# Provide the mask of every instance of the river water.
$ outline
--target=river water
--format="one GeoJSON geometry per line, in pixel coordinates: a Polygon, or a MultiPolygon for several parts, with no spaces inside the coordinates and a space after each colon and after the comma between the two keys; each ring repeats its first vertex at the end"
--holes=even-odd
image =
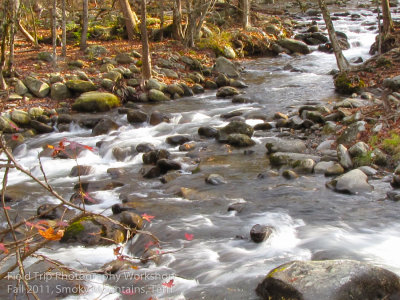
{"type": "MultiPolygon", "coordinates": [[[[36,159],[42,145],[54,143],[64,138],[95,147],[97,141],[106,141],[95,152],[83,151],[78,158],[78,163],[93,166],[96,172],[82,179],[93,181],[109,178],[106,169],[113,167],[121,167],[128,171],[129,184],[115,190],[94,192],[91,196],[100,200],[100,204],[90,206],[89,210],[111,215],[111,205],[121,203],[120,195],[125,194],[140,213],[156,216],[145,228],[161,239],[162,251],[169,252],[163,255],[159,264],[151,263],[140,267],[137,273],[164,274],[163,278],[156,280],[143,279],[134,285],[146,287],[146,292],[137,292],[135,296],[118,294],[118,287],[132,286],[132,278],[106,278],[99,275],[91,279],[92,293],[81,297],[71,296],[67,299],[148,299],[152,297],[162,299],[256,299],[255,287],[271,269],[290,260],[348,258],[371,262],[400,274],[399,204],[383,199],[391,186],[383,180],[369,180],[375,188],[371,193],[351,196],[335,193],[325,187],[326,177],[312,174],[289,181],[280,176],[260,179],[257,175],[270,170],[262,135],[257,135],[253,153],[244,154],[243,150],[228,148],[213,141],[199,140],[196,129],[201,126],[223,126],[227,124],[219,115],[238,109],[243,110],[248,117],[247,122],[252,125],[263,121],[251,118],[252,114],[261,113],[271,116],[277,111],[290,112],[307,103],[328,103],[337,100],[329,71],[335,67],[334,55],[315,51],[309,55],[293,57],[285,55],[277,58],[261,58],[245,63],[243,79],[250,87],[244,92],[256,102],[249,104],[232,104],[230,99],[216,99],[214,90],[193,98],[184,98],[156,106],[143,106],[146,111],[156,110],[173,114],[172,122],[152,126],[148,125],[134,126],[129,124],[124,115],[112,114],[113,119],[122,126],[110,135],[91,137],[91,131],[72,123],[70,132],[46,134],[29,141],[17,154],[18,161],[36,175],[41,176],[36,159]],[[113,157],[111,148],[133,146],[147,141],[160,148],[167,148],[184,166],[183,176],[164,185],[158,179],[144,180],[140,174],[142,163],[141,155],[130,156],[120,163],[113,157]],[[195,155],[201,159],[199,173],[191,174],[190,170],[196,167],[186,153],[164,143],[167,136],[180,133],[193,135],[205,147],[195,155]],[[249,238],[250,228],[256,224],[271,225],[276,229],[267,241],[256,245],[249,238]],[[212,173],[222,174],[228,183],[218,186],[207,185],[203,178],[212,173]],[[191,201],[176,195],[177,191],[182,187],[196,189],[191,201]],[[245,209],[239,213],[227,211],[229,204],[243,201],[245,209]],[[282,69],[288,63],[304,72],[292,72],[282,69]],[[172,277],[173,281],[171,288],[161,285],[168,282],[172,277]],[[193,236],[192,240],[185,239],[185,233],[193,236]]],[[[76,269],[94,270],[115,259],[112,247],[87,248],[63,244],[41,252],[76,269]]],[[[377,19],[371,12],[356,10],[361,17],[355,20],[345,16],[335,22],[336,29],[347,33],[352,47],[344,53],[348,59],[361,56],[366,59],[376,32],[368,30],[364,22],[373,22],[377,19]]],[[[51,184],[69,199],[77,179],[68,176],[76,161],[42,158],[44,169],[51,184]]],[[[39,205],[45,203],[58,203],[55,199],[45,194],[25,176],[12,171],[9,180],[9,186],[31,190],[21,202],[11,205],[15,209],[34,212],[39,205]]],[[[135,237],[123,251],[128,255],[139,255],[140,238],[135,237]]],[[[273,131],[268,135],[277,135],[278,131],[273,131]]]]}

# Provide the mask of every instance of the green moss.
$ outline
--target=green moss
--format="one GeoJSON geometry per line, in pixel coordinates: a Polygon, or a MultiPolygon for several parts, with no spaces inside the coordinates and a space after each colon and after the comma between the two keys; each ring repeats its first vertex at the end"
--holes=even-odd
{"type": "Polygon", "coordinates": [[[224,52],[224,47],[228,46],[232,48],[231,42],[232,38],[232,34],[229,32],[222,32],[219,34],[214,34],[209,37],[205,38],[203,38],[199,41],[198,45],[200,49],[212,49],[217,56],[222,55],[224,52]]]}
{"type": "Polygon", "coordinates": [[[371,136],[370,136],[368,144],[372,147],[370,148],[376,148],[377,146],[380,142],[380,140],[378,136],[377,135],[373,135],[371,136]]]}
{"type": "Polygon", "coordinates": [[[74,110],[86,112],[93,112],[95,111],[100,112],[104,112],[109,110],[120,105],[120,101],[118,97],[110,93],[104,93],[94,91],[96,92],[91,92],[83,93],[75,102],[72,106],[74,110]]]}
{"type": "Polygon", "coordinates": [[[364,81],[362,80],[357,76],[350,77],[347,73],[343,72],[338,74],[334,81],[335,88],[337,92],[345,94],[350,94],[359,92],[361,88],[363,88],[366,86],[364,81]]]}
{"type": "Polygon", "coordinates": [[[67,227],[64,233],[64,235],[61,241],[67,241],[74,238],[81,232],[84,230],[84,226],[81,223],[85,218],[81,219],[80,220],[73,223],[67,227]]]}
{"type": "Polygon", "coordinates": [[[287,268],[286,265],[284,265],[279,267],[278,267],[274,269],[268,273],[267,278],[270,278],[274,276],[274,274],[278,273],[279,272],[283,271],[287,268]]]}
{"type": "Polygon", "coordinates": [[[373,162],[372,151],[368,151],[366,155],[355,157],[353,158],[353,162],[356,168],[357,167],[366,166],[370,166],[373,162]]]}
{"type": "Polygon", "coordinates": [[[399,155],[400,153],[400,136],[396,133],[391,133],[391,138],[385,139],[382,142],[382,146],[383,150],[392,155],[399,155]]]}

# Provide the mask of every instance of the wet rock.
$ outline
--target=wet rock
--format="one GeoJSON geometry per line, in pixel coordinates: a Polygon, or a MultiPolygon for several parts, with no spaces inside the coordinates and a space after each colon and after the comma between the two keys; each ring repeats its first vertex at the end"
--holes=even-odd
{"type": "Polygon", "coordinates": [[[191,141],[191,139],[189,135],[173,135],[175,136],[171,136],[167,137],[166,142],[169,144],[174,146],[181,145],[187,142],[191,141]]]}
{"type": "Polygon", "coordinates": [[[229,204],[228,211],[236,211],[237,213],[241,213],[245,208],[246,207],[246,203],[240,202],[236,202],[238,203],[234,203],[230,205],[229,204]]]}
{"type": "Polygon", "coordinates": [[[114,157],[117,161],[123,161],[128,157],[133,154],[133,150],[132,147],[126,147],[122,148],[117,146],[112,148],[112,153],[114,157]]]}
{"type": "Polygon", "coordinates": [[[151,179],[159,177],[161,174],[162,176],[161,170],[157,167],[153,167],[151,168],[147,171],[144,173],[143,177],[147,179],[151,179]]]}
{"type": "Polygon", "coordinates": [[[365,124],[367,124],[363,121],[359,121],[357,122],[352,124],[347,127],[344,131],[340,137],[338,137],[337,142],[339,144],[347,145],[352,143],[353,142],[358,139],[360,133],[364,131],[365,131],[365,124]]]}
{"type": "Polygon", "coordinates": [[[107,174],[109,174],[110,175],[112,179],[117,179],[123,176],[127,173],[125,169],[121,168],[110,168],[108,169],[107,170],[107,174]]]}
{"type": "Polygon", "coordinates": [[[116,243],[117,244],[123,242],[125,239],[126,234],[126,230],[121,226],[115,224],[106,218],[101,216],[87,216],[76,220],[67,227],[61,240],[62,243],[74,243],[76,242],[83,245],[88,246],[108,245],[116,243]]]}
{"type": "Polygon", "coordinates": [[[317,163],[314,168],[314,173],[319,174],[325,174],[327,170],[328,169],[334,166],[335,162],[331,161],[322,161],[318,163],[317,163]]]}
{"type": "Polygon", "coordinates": [[[290,123],[289,120],[283,119],[278,119],[276,123],[276,128],[279,128],[290,127],[290,123]]]}
{"type": "Polygon", "coordinates": [[[194,94],[200,94],[205,92],[204,88],[199,84],[195,84],[192,86],[192,90],[194,94]]]}
{"type": "Polygon", "coordinates": [[[357,194],[363,192],[369,192],[373,190],[373,187],[367,182],[368,176],[359,169],[354,169],[340,176],[329,182],[327,186],[334,189],[335,191],[344,193],[357,194]]]}
{"type": "Polygon", "coordinates": [[[180,177],[181,175],[182,177],[182,173],[178,172],[168,172],[168,173],[161,177],[160,179],[161,183],[165,184],[170,182],[180,177]]]}
{"type": "Polygon", "coordinates": [[[285,165],[292,165],[297,161],[299,161],[307,159],[311,159],[316,162],[320,162],[320,157],[307,154],[293,153],[275,152],[277,153],[274,153],[269,156],[271,164],[274,165],[278,166],[285,165]]]}
{"type": "Polygon", "coordinates": [[[181,96],[185,95],[184,94],[184,90],[177,84],[171,84],[166,87],[166,92],[167,92],[171,95],[177,94],[181,96]]]}
{"type": "Polygon", "coordinates": [[[59,114],[59,115],[57,120],[59,124],[70,124],[72,121],[72,116],[68,114],[59,114]]]}
{"type": "Polygon", "coordinates": [[[75,184],[74,189],[74,190],[79,191],[81,190],[85,192],[100,191],[112,190],[113,189],[124,186],[124,183],[118,181],[112,180],[99,180],[95,181],[83,181],[80,183],[75,184]]]}
{"type": "Polygon", "coordinates": [[[268,153],[283,152],[301,153],[305,151],[306,150],[306,146],[304,142],[300,140],[289,140],[278,138],[267,138],[266,141],[266,145],[265,145],[268,151],[268,153]]]}
{"type": "Polygon", "coordinates": [[[325,172],[325,176],[329,177],[330,176],[335,176],[342,175],[345,171],[341,164],[335,163],[333,165],[328,167],[325,172]]]}
{"type": "Polygon", "coordinates": [[[149,89],[148,97],[149,101],[156,102],[161,102],[170,100],[163,92],[155,89],[151,89],[150,91],[149,89]]]}
{"type": "Polygon", "coordinates": [[[155,149],[155,146],[153,144],[147,143],[141,143],[136,146],[136,151],[139,153],[146,153],[152,151],[156,150],[155,149]]]}
{"type": "Polygon", "coordinates": [[[231,79],[229,84],[231,87],[238,88],[242,88],[240,89],[246,88],[249,86],[243,82],[243,81],[235,79],[231,79]]]}
{"type": "Polygon", "coordinates": [[[392,187],[398,189],[396,188],[400,188],[400,175],[394,175],[390,183],[390,184],[392,187]]]}
{"type": "Polygon", "coordinates": [[[254,126],[254,130],[257,131],[263,131],[272,129],[273,127],[270,122],[265,122],[263,123],[257,124],[254,126]]]}
{"type": "Polygon", "coordinates": [[[292,39],[286,38],[283,39],[278,41],[278,44],[283,47],[289,50],[294,53],[307,54],[308,54],[311,52],[308,46],[304,42],[292,39]]]}
{"type": "Polygon", "coordinates": [[[226,58],[221,56],[217,58],[215,64],[213,68],[213,71],[227,75],[228,77],[235,78],[239,77],[239,71],[237,67],[230,61],[226,58]]]}
{"type": "Polygon", "coordinates": [[[198,130],[198,134],[201,136],[209,138],[213,138],[217,137],[218,133],[218,130],[212,127],[208,126],[203,126],[205,127],[200,127],[198,130]]]}
{"type": "Polygon", "coordinates": [[[212,185],[217,185],[226,184],[227,182],[221,175],[215,174],[210,174],[205,178],[205,182],[212,185]]]}
{"type": "Polygon", "coordinates": [[[248,147],[252,146],[256,144],[254,140],[251,139],[248,135],[244,134],[229,134],[227,138],[227,143],[230,145],[238,147],[248,147]]]}
{"type": "Polygon", "coordinates": [[[72,105],[72,109],[82,112],[104,112],[109,110],[120,105],[120,101],[118,97],[110,93],[97,92],[89,92],[81,94],[76,100],[74,104],[72,105]]]}
{"type": "Polygon", "coordinates": [[[229,86],[225,86],[220,88],[219,88],[216,94],[217,97],[222,97],[222,98],[234,96],[239,94],[239,91],[234,87],[229,86]]]}
{"type": "Polygon", "coordinates": [[[70,202],[76,204],[80,206],[82,205],[82,201],[85,205],[92,205],[97,204],[100,202],[96,199],[95,199],[87,193],[85,193],[78,191],[71,195],[70,200],[70,202]]]}
{"type": "Polygon", "coordinates": [[[232,99],[232,103],[239,104],[252,103],[255,101],[251,99],[244,95],[235,95],[232,99]]]}
{"type": "Polygon", "coordinates": [[[251,240],[256,243],[260,243],[264,241],[269,238],[273,231],[273,228],[270,226],[268,226],[257,224],[251,228],[250,233],[251,240]]]}
{"type": "Polygon", "coordinates": [[[184,93],[184,96],[189,97],[194,95],[194,93],[192,89],[184,83],[179,83],[179,86],[183,89],[184,93]]]}
{"type": "Polygon", "coordinates": [[[79,166],[75,166],[72,168],[69,176],[71,177],[84,176],[91,174],[94,172],[94,168],[92,166],[82,165],[77,165],[79,166]]]}
{"type": "Polygon", "coordinates": [[[85,117],[87,116],[80,118],[78,121],[79,126],[87,128],[90,128],[92,129],[104,118],[100,117],[96,117],[98,116],[92,117],[85,117]]]}
{"type": "Polygon", "coordinates": [[[193,142],[188,142],[183,144],[179,146],[179,151],[191,151],[195,149],[197,145],[196,143],[192,141],[193,142]]]}
{"type": "Polygon", "coordinates": [[[210,80],[206,80],[204,86],[207,89],[216,89],[218,88],[218,84],[214,81],[210,80]]]}
{"type": "Polygon", "coordinates": [[[350,260],[326,260],[324,261],[293,261],[282,265],[272,270],[256,288],[257,294],[263,299],[294,299],[298,300],[307,299],[330,299],[334,300],[345,299],[355,299],[359,300],[370,299],[396,299],[400,293],[400,285],[398,276],[390,271],[362,262],[350,260]]]}
{"type": "Polygon", "coordinates": [[[249,125],[244,122],[236,121],[232,121],[234,122],[231,122],[223,128],[219,129],[218,132],[218,141],[222,142],[226,142],[229,134],[244,134],[250,137],[254,134],[254,129],[249,125]]]}
{"type": "Polygon", "coordinates": [[[122,211],[120,215],[120,222],[125,225],[126,225],[131,228],[137,229],[139,230],[143,228],[143,219],[137,214],[133,212],[129,211],[122,211]]]}
{"type": "Polygon", "coordinates": [[[166,150],[165,149],[161,149],[159,150],[153,150],[143,154],[143,158],[142,156],[143,162],[145,164],[156,164],[158,160],[163,159],[167,159],[170,157],[170,153],[166,150]]]}
{"type": "Polygon", "coordinates": [[[110,131],[117,130],[119,127],[119,125],[110,119],[109,118],[105,118],[105,119],[100,120],[95,126],[92,131],[92,135],[95,136],[96,136],[109,133],[110,131]]]}
{"type": "Polygon", "coordinates": [[[54,129],[53,127],[46,124],[40,122],[36,120],[31,120],[30,122],[30,126],[34,129],[39,133],[49,133],[54,131],[54,129]]]}
{"type": "Polygon", "coordinates": [[[337,152],[339,163],[346,169],[350,169],[353,167],[353,163],[351,159],[350,155],[346,147],[341,144],[337,146],[337,152]]]}
{"type": "Polygon", "coordinates": [[[308,119],[316,123],[325,123],[325,120],[321,113],[317,111],[304,111],[302,115],[304,116],[304,119],[308,119]]]}
{"type": "Polygon", "coordinates": [[[37,216],[40,216],[41,219],[56,220],[62,217],[63,209],[60,207],[56,207],[59,205],[49,204],[42,204],[44,205],[40,205],[37,209],[37,216]]]}
{"type": "Polygon", "coordinates": [[[274,115],[274,119],[277,120],[282,119],[287,120],[290,118],[285,114],[280,112],[276,112],[274,115]]]}
{"type": "Polygon", "coordinates": [[[294,168],[294,170],[295,172],[300,173],[312,173],[315,165],[315,161],[311,159],[304,159],[296,161],[290,165],[294,168]]]}
{"type": "Polygon", "coordinates": [[[232,111],[225,114],[221,114],[220,117],[224,119],[228,119],[234,117],[243,115],[243,111],[239,110],[234,110],[236,111],[232,111]]]}
{"type": "Polygon", "coordinates": [[[167,159],[159,159],[156,166],[160,169],[161,174],[164,174],[172,170],[180,170],[181,168],[181,164],[173,160],[167,159]]]}
{"type": "Polygon", "coordinates": [[[282,176],[287,179],[289,180],[298,178],[298,174],[295,171],[291,170],[285,170],[282,172],[282,176]]]}
{"type": "Polygon", "coordinates": [[[40,80],[30,76],[28,76],[24,79],[24,83],[31,93],[37,97],[42,98],[46,97],[50,92],[50,86],[46,83],[40,80]]]}
{"type": "Polygon", "coordinates": [[[134,124],[146,122],[148,117],[146,113],[140,110],[133,110],[129,109],[127,113],[127,119],[129,123],[134,124]]]}
{"type": "Polygon", "coordinates": [[[154,126],[159,124],[163,122],[169,123],[170,122],[170,118],[165,114],[162,113],[158,111],[153,111],[155,112],[152,112],[150,118],[149,123],[154,126]]]}
{"type": "Polygon", "coordinates": [[[391,191],[387,192],[387,197],[388,199],[396,202],[400,201],[400,192],[396,190],[395,191],[391,191]]]}
{"type": "Polygon", "coordinates": [[[378,171],[371,167],[367,166],[363,166],[358,168],[360,170],[368,176],[375,176],[378,172],[378,171]]]}

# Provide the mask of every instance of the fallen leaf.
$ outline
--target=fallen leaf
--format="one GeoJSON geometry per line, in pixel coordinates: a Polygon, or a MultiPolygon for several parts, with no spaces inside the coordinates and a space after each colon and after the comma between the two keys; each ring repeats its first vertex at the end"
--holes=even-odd
{"type": "Polygon", "coordinates": [[[11,210],[11,207],[9,206],[3,206],[3,209],[6,210],[11,210]]]}
{"type": "Polygon", "coordinates": [[[57,233],[54,233],[54,229],[51,227],[44,231],[43,230],[39,230],[39,234],[43,237],[48,240],[54,241],[59,240],[63,237],[64,233],[64,230],[58,230],[57,233]]]}
{"type": "Polygon", "coordinates": [[[3,254],[8,254],[9,252],[9,251],[2,242],[1,244],[0,242],[0,251],[3,251],[5,253],[3,254]]]}
{"type": "Polygon", "coordinates": [[[174,286],[174,280],[172,279],[167,283],[162,283],[162,285],[167,287],[170,288],[173,286],[174,286]]]}
{"type": "Polygon", "coordinates": [[[153,221],[151,220],[154,219],[155,216],[148,215],[145,213],[141,215],[143,219],[149,222],[153,221]]]}
{"type": "Polygon", "coordinates": [[[193,240],[194,236],[193,234],[185,233],[185,239],[189,241],[193,240]]]}
{"type": "Polygon", "coordinates": [[[17,141],[19,140],[19,136],[15,134],[14,133],[11,137],[12,140],[17,141]]]}

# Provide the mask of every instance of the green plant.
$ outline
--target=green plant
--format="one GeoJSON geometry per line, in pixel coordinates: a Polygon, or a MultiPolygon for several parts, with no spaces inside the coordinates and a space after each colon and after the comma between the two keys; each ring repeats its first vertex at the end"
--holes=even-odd
{"type": "Polygon", "coordinates": [[[203,38],[199,41],[198,45],[200,49],[212,49],[215,53],[217,55],[222,55],[224,51],[224,47],[229,46],[231,47],[232,34],[229,32],[224,31],[219,34],[214,34],[209,37],[205,38],[203,38]]]}
{"type": "Polygon", "coordinates": [[[356,168],[357,167],[364,166],[368,166],[372,164],[373,162],[373,160],[372,151],[368,151],[365,155],[359,156],[353,158],[353,162],[356,168]]]}
{"type": "Polygon", "coordinates": [[[384,139],[382,142],[382,146],[383,150],[392,155],[400,154],[400,137],[397,133],[393,132],[391,134],[391,138],[384,139]]]}

